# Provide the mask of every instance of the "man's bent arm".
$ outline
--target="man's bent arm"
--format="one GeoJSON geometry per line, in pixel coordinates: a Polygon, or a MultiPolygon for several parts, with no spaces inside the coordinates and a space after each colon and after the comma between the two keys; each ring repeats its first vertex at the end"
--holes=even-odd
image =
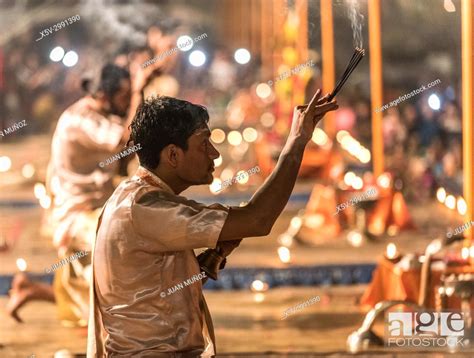
{"type": "Polygon", "coordinates": [[[320,99],[319,91],[303,113],[302,110],[305,106],[295,109],[291,132],[279,158],[276,168],[254,195],[246,207],[232,207],[221,231],[218,241],[227,241],[239,238],[268,235],[276,220],[281,213],[288,201],[294,186],[301,163],[305,147],[309,141],[316,124],[323,117],[326,112],[336,109],[338,105],[334,102],[326,103],[325,97],[320,99]]]}
{"type": "Polygon", "coordinates": [[[293,190],[301,163],[306,143],[295,139],[287,141],[274,170],[264,183],[253,196],[249,203],[244,207],[231,207],[229,213],[219,237],[219,241],[226,241],[243,237],[268,235],[274,223],[286,205],[293,190]]]}

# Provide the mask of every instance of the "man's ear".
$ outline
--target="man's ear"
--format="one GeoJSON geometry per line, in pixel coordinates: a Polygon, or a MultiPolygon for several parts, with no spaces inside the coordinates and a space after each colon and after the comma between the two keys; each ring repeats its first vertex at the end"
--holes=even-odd
{"type": "Polygon", "coordinates": [[[176,145],[172,144],[167,145],[162,152],[164,155],[164,159],[171,167],[176,168],[178,164],[178,157],[179,153],[178,152],[179,148],[176,145]]]}

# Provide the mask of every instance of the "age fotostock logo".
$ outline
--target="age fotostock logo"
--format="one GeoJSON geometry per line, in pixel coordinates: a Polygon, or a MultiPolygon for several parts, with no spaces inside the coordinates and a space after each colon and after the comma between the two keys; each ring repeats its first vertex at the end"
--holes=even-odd
{"type": "Polygon", "coordinates": [[[464,329],[464,320],[463,313],[459,312],[394,312],[388,313],[388,320],[386,323],[386,345],[390,347],[403,347],[416,348],[420,347],[424,349],[428,347],[463,347],[464,329]]]}

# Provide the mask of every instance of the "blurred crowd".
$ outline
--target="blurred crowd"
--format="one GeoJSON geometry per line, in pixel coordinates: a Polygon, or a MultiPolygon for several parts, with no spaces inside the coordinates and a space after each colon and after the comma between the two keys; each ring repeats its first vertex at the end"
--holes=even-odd
{"type": "MultiPolygon", "coordinates": [[[[133,77],[137,75],[143,63],[175,47],[178,36],[184,34],[199,33],[171,21],[149,26],[146,30],[146,43],[117,42],[106,42],[99,44],[91,40],[92,34],[88,34],[84,19],[68,31],[59,32],[45,41],[35,42],[37,31],[33,30],[10,41],[0,52],[0,69],[4,76],[0,78],[0,129],[6,128],[21,120],[26,120],[29,126],[27,131],[22,131],[18,136],[51,131],[62,111],[82,96],[81,83],[85,77],[93,78],[105,62],[112,62],[128,69],[133,77]],[[75,66],[67,67],[60,62],[53,62],[49,57],[51,50],[57,46],[61,46],[66,50],[73,49],[79,55],[79,61],[75,66]]],[[[236,66],[232,59],[231,50],[218,44],[211,35],[199,42],[199,47],[207,56],[206,62],[200,67],[192,66],[188,60],[189,52],[177,52],[156,62],[144,70],[154,73],[146,77],[151,82],[146,96],[157,92],[175,96],[216,108],[224,108],[238,90],[251,84],[250,78],[255,76],[257,65],[255,60],[245,66],[236,66]]],[[[14,140],[15,135],[11,135],[6,140],[14,140]]]]}
{"type": "MultiPolygon", "coordinates": [[[[383,134],[386,169],[402,180],[404,184],[404,191],[408,199],[419,201],[432,197],[437,188],[442,185],[447,185],[458,194],[462,193],[462,126],[460,106],[454,98],[449,98],[449,90],[442,94],[441,107],[437,110],[431,108],[428,101],[429,93],[414,99],[409,103],[404,103],[383,112],[383,134]]],[[[371,148],[371,121],[369,101],[360,100],[339,110],[338,129],[346,129],[353,133],[365,147],[371,148]]]]}
{"type": "MultiPolygon", "coordinates": [[[[9,142],[21,136],[52,131],[62,111],[82,96],[81,81],[107,61],[129,69],[132,77],[145,75],[149,82],[144,95],[159,94],[179,97],[208,107],[213,126],[230,127],[245,124],[255,126],[259,132],[265,132],[269,145],[277,153],[282,131],[272,131],[272,121],[262,117],[262,113],[273,111],[278,118],[278,100],[262,101],[255,93],[256,83],[269,80],[262,75],[262,66],[258,55],[252,54],[252,61],[244,65],[237,64],[232,57],[233,50],[219,43],[211,31],[206,31],[210,36],[196,44],[208,57],[205,64],[199,67],[191,65],[188,59],[189,53],[179,51],[158,61],[143,69],[142,64],[176,46],[178,36],[185,33],[200,34],[202,29],[193,31],[175,23],[152,25],[146,29],[146,43],[105,43],[100,46],[92,41],[84,20],[75,24],[74,31],[59,32],[52,37],[36,43],[37,32],[33,31],[23,34],[6,45],[0,55],[3,76],[0,80],[0,129],[4,129],[21,120],[26,120],[28,127],[1,139],[9,142]],[[49,54],[54,46],[73,47],[79,56],[78,64],[70,68],[49,59],[49,54]]],[[[461,113],[453,89],[441,96],[441,107],[438,111],[429,107],[427,98],[431,93],[423,94],[383,112],[383,134],[386,157],[386,168],[402,179],[408,199],[419,200],[429,198],[440,183],[449,182],[455,187],[461,187],[462,150],[461,113]]],[[[371,109],[369,100],[345,93],[338,98],[340,107],[336,115],[337,128],[348,130],[367,148],[371,148],[371,109]]],[[[320,82],[320,71],[316,68],[308,87],[320,82]]]]}

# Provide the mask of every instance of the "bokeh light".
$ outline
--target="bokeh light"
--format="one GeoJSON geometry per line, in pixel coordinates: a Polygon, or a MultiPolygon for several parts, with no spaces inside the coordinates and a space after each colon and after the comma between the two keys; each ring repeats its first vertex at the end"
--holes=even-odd
{"type": "Polygon", "coordinates": [[[222,165],[223,161],[223,159],[221,155],[219,157],[214,160],[214,164],[215,168],[220,167],[222,165]]]}
{"type": "Polygon", "coordinates": [[[325,132],[321,129],[320,128],[316,128],[313,133],[312,137],[312,141],[316,144],[322,146],[324,146],[327,142],[328,144],[328,137],[325,132]]]}
{"type": "Polygon", "coordinates": [[[386,189],[390,187],[391,179],[390,175],[383,173],[377,179],[377,184],[381,187],[386,189]]]}
{"type": "Polygon", "coordinates": [[[389,243],[386,248],[386,256],[388,259],[392,259],[396,257],[397,255],[397,248],[395,244],[393,243],[389,243]]]}
{"type": "Polygon", "coordinates": [[[225,133],[222,129],[216,128],[217,129],[213,129],[211,133],[211,139],[214,143],[219,144],[223,143],[225,141],[225,137],[226,137],[225,133]]]}
{"type": "Polygon", "coordinates": [[[249,178],[249,174],[245,171],[241,170],[236,173],[237,182],[240,184],[246,184],[248,182],[249,178]]]}
{"type": "Polygon", "coordinates": [[[348,186],[352,186],[352,184],[354,180],[356,177],[355,173],[354,173],[350,171],[344,175],[344,183],[348,186]]]}
{"type": "Polygon", "coordinates": [[[49,56],[50,60],[54,62],[58,62],[62,60],[64,56],[65,52],[65,51],[61,46],[57,46],[52,50],[51,51],[49,56]]]}
{"type": "Polygon", "coordinates": [[[269,112],[266,112],[261,115],[260,120],[261,124],[265,127],[269,128],[273,126],[275,122],[276,119],[273,113],[269,112]]]}
{"type": "Polygon", "coordinates": [[[206,62],[206,57],[205,53],[199,50],[194,50],[189,56],[189,61],[192,66],[197,67],[203,66],[206,62]]]}
{"type": "Polygon", "coordinates": [[[457,209],[459,214],[461,215],[465,215],[467,211],[467,205],[465,200],[461,197],[459,197],[457,201],[457,209]]]}
{"type": "Polygon", "coordinates": [[[72,51],[68,51],[64,56],[62,60],[63,64],[67,67],[72,67],[76,65],[78,61],[78,55],[76,52],[71,50],[72,51]]]}
{"type": "Polygon", "coordinates": [[[353,178],[352,187],[357,190],[358,190],[362,189],[363,185],[363,181],[361,177],[355,176],[354,180],[353,178]]]}
{"type": "Polygon", "coordinates": [[[241,144],[242,140],[242,136],[240,133],[240,132],[234,130],[234,131],[229,132],[227,139],[230,145],[237,146],[241,144]]]}
{"type": "Polygon", "coordinates": [[[36,183],[34,186],[34,194],[37,199],[41,199],[42,197],[46,196],[46,190],[45,186],[41,183],[36,183]]]}
{"type": "Polygon", "coordinates": [[[354,247],[361,247],[364,242],[364,237],[358,232],[354,231],[350,231],[347,236],[347,239],[350,245],[354,247]]]}
{"type": "Polygon", "coordinates": [[[235,50],[234,57],[235,61],[240,64],[245,64],[249,62],[251,58],[251,54],[250,53],[247,49],[243,48],[242,48],[235,50]]]}
{"type": "Polygon", "coordinates": [[[449,209],[455,209],[456,205],[456,200],[454,196],[453,195],[449,195],[446,197],[445,204],[449,209]]]}
{"type": "Polygon", "coordinates": [[[22,168],[22,174],[25,178],[29,179],[33,177],[35,173],[35,169],[33,165],[31,164],[25,164],[22,168]]]}
{"type": "Polygon", "coordinates": [[[441,106],[440,98],[435,94],[431,94],[428,99],[428,104],[431,109],[435,110],[439,110],[441,106]]]}
{"type": "Polygon", "coordinates": [[[343,130],[339,131],[338,131],[336,135],[336,138],[339,143],[341,143],[344,137],[345,137],[350,134],[347,131],[343,130]]]}
{"type": "Polygon", "coordinates": [[[272,92],[272,91],[269,85],[265,83],[260,83],[256,88],[256,92],[257,96],[263,99],[269,98],[272,92]]]}
{"type": "Polygon", "coordinates": [[[9,157],[7,156],[3,156],[1,157],[0,158],[0,172],[4,172],[8,171],[11,167],[11,161],[9,157]]]}
{"type": "Polygon", "coordinates": [[[445,189],[441,187],[441,188],[438,189],[436,195],[437,198],[440,203],[444,203],[447,195],[445,189]]]}
{"type": "Polygon", "coordinates": [[[287,247],[283,246],[282,246],[278,248],[278,253],[280,260],[284,263],[289,263],[291,260],[291,255],[290,251],[287,247]]]}
{"type": "Polygon", "coordinates": [[[188,51],[193,47],[194,43],[191,37],[187,35],[183,35],[178,38],[176,43],[178,48],[182,51],[184,52],[188,51]]]}
{"type": "Polygon", "coordinates": [[[40,206],[44,209],[49,209],[51,205],[51,198],[49,196],[45,195],[39,199],[40,206]]]}
{"type": "Polygon", "coordinates": [[[257,130],[251,127],[250,127],[243,129],[243,139],[247,142],[251,143],[257,140],[258,136],[258,134],[257,130]]]}
{"type": "Polygon", "coordinates": [[[26,260],[22,258],[18,258],[16,261],[16,265],[18,269],[22,272],[26,271],[27,269],[27,264],[26,260]]]}
{"type": "Polygon", "coordinates": [[[209,190],[210,188],[211,193],[215,194],[221,190],[222,188],[222,181],[218,178],[214,178],[213,182],[209,185],[209,190]]]}
{"type": "Polygon", "coordinates": [[[233,178],[234,174],[234,172],[230,167],[226,167],[221,173],[221,177],[222,181],[228,180],[233,178]]]}
{"type": "Polygon", "coordinates": [[[269,286],[268,284],[262,281],[257,279],[258,280],[254,280],[251,285],[251,290],[255,292],[262,292],[268,290],[269,286]]]}
{"type": "Polygon", "coordinates": [[[278,243],[286,247],[291,247],[293,244],[293,236],[286,233],[284,233],[278,237],[278,243]]]}

